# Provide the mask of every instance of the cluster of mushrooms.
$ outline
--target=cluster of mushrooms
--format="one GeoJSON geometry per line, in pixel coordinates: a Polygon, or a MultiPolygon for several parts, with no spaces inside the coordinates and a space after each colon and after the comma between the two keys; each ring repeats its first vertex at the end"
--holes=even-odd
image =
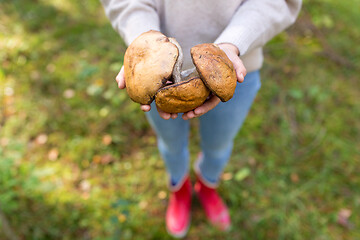
{"type": "Polygon", "coordinates": [[[195,68],[181,72],[183,57],[182,48],[174,38],[169,38],[157,31],[152,30],[142,34],[131,43],[126,51],[124,58],[124,66],[126,87],[129,97],[134,101],[141,104],[150,104],[154,99],[158,108],[167,113],[178,113],[187,112],[196,108],[204,103],[211,93],[217,96],[224,102],[232,98],[235,90],[237,80],[235,71],[232,63],[224,52],[215,44],[200,44],[191,48],[191,55],[195,68]]]}

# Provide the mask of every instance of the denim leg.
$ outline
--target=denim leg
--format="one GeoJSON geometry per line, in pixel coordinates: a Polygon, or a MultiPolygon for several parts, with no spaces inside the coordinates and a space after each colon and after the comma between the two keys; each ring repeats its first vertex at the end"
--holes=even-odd
{"type": "Polygon", "coordinates": [[[246,117],[256,95],[261,86],[259,70],[247,74],[243,83],[238,83],[234,95],[232,99],[225,103],[221,102],[212,110],[200,117],[200,124],[201,146],[203,154],[196,167],[199,172],[200,170],[201,177],[210,184],[216,185],[221,174],[231,155],[234,139],[241,127],[246,117]]]}
{"type": "Polygon", "coordinates": [[[175,186],[182,181],[187,174],[189,169],[189,155],[188,146],[189,126],[189,122],[182,119],[180,114],[179,118],[173,119],[165,120],[160,117],[155,106],[154,102],[151,106],[151,111],[147,112],[146,115],[149,122],[157,134],[157,138],[158,148],[162,157],[165,162],[166,167],[169,175],[172,186],[175,186]]]}

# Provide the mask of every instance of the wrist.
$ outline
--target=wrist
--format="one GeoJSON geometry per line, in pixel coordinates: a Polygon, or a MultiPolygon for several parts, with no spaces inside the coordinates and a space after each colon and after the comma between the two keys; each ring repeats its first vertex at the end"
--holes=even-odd
{"type": "Polygon", "coordinates": [[[231,43],[219,43],[218,45],[223,51],[224,49],[224,48],[231,51],[237,55],[238,56],[240,56],[240,53],[238,47],[231,43]]]}

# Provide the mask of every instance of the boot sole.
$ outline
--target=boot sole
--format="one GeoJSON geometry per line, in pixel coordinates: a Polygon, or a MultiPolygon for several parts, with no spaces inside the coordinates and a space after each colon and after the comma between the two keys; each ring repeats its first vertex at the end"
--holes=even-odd
{"type": "Polygon", "coordinates": [[[176,238],[180,239],[181,238],[185,237],[188,232],[188,231],[190,227],[191,220],[191,216],[190,215],[189,223],[183,231],[179,233],[172,233],[166,226],[167,233],[173,237],[176,238]]]}

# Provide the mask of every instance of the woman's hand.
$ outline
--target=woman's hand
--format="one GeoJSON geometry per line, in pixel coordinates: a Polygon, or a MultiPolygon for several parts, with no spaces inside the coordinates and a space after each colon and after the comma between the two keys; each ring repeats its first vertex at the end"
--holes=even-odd
{"type": "MultiPolygon", "coordinates": [[[[116,81],[120,89],[125,89],[126,87],[124,71],[124,67],[123,65],[120,71],[116,77],[116,81]]],[[[160,116],[161,117],[166,120],[170,119],[171,118],[175,119],[179,115],[172,113],[174,114],[167,113],[162,111],[161,109],[157,108],[158,111],[160,116]]],[[[151,105],[141,105],[140,107],[142,111],[147,112],[151,110],[151,105]]]]}
{"type": "MultiPolygon", "coordinates": [[[[240,58],[239,57],[239,52],[238,48],[234,45],[229,43],[220,43],[222,44],[218,44],[218,45],[226,54],[230,60],[233,64],[236,74],[238,83],[239,82],[243,82],[245,77],[247,73],[246,69],[243,64],[240,58]]],[[[202,105],[198,107],[191,111],[184,113],[182,117],[185,121],[186,120],[200,116],[215,108],[220,101],[220,99],[214,95],[211,95],[202,105]]]]}
{"type": "MultiPolygon", "coordinates": [[[[125,89],[126,87],[124,72],[124,67],[123,65],[120,71],[116,77],[116,81],[118,85],[119,88],[121,89],[125,89]]],[[[150,105],[141,105],[141,110],[145,112],[146,112],[150,111],[151,107],[150,105]]]]}
{"type": "Polygon", "coordinates": [[[238,48],[234,45],[230,43],[221,43],[217,45],[226,53],[226,54],[232,63],[236,73],[237,79],[237,81],[241,83],[244,81],[244,77],[246,76],[247,72],[247,71],[242,61],[239,56],[239,52],[238,48]]]}
{"type": "Polygon", "coordinates": [[[188,112],[184,113],[182,117],[184,120],[188,120],[196,117],[200,117],[202,115],[206,113],[217,106],[217,105],[220,101],[220,99],[216,96],[212,94],[210,96],[204,103],[193,110],[188,112]]]}

